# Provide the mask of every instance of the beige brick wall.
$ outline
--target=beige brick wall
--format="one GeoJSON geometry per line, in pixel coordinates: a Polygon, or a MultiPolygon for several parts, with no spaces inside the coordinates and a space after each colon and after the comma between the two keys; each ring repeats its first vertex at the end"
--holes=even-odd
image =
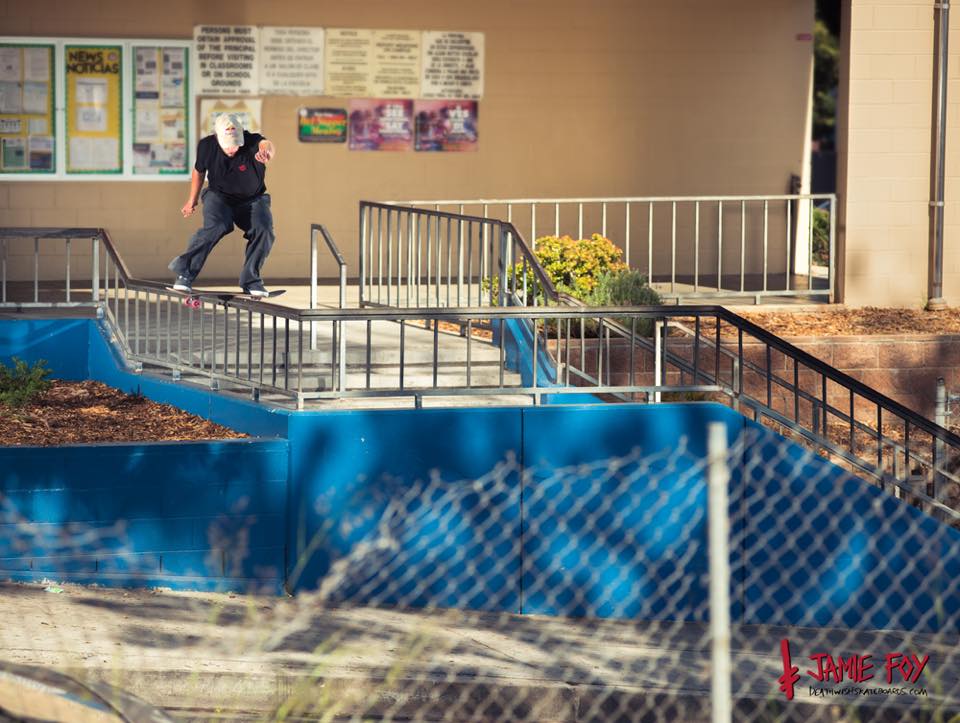
{"type": "MultiPolygon", "coordinates": [[[[838,191],[845,206],[845,301],[852,306],[879,305],[918,307],[926,303],[928,284],[929,223],[934,3],[927,0],[847,0],[845,19],[849,18],[849,57],[847,98],[841,97],[840,104],[848,103],[841,142],[845,141],[846,167],[841,163],[838,191]]],[[[947,176],[944,245],[944,296],[952,306],[960,302],[960,182],[960,85],[951,80],[948,95],[947,176]]],[[[949,74],[954,78],[960,70],[960,48],[952,41],[949,74]]],[[[953,12],[950,31],[954,42],[960,29],[960,14],[953,12]]]]}
{"type": "MultiPolygon", "coordinates": [[[[594,0],[488,0],[482,3],[376,0],[361,3],[308,0],[269,3],[172,0],[159,4],[103,0],[95,4],[36,0],[32,2],[0,2],[0,26],[5,34],[188,38],[198,23],[471,30],[486,33],[485,96],[480,105],[480,151],[469,154],[361,153],[341,147],[296,142],[296,112],[299,106],[345,104],[342,98],[265,97],[264,132],[275,141],[279,152],[267,175],[279,240],[265,270],[266,278],[304,275],[310,221],[327,223],[356,274],[357,201],[412,198],[784,193],[790,174],[801,170],[811,44],[796,35],[812,31],[814,0],[594,0]]],[[[108,228],[135,274],[165,278],[167,261],[181,251],[198,220],[181,220],[178,211],[187,195],[187,183],[0,183],[0,224],[89,225],[108,228]]],[[[234,278],[242,256],[242,238],[237,233],[223,241],[204,269],[208,277],[234,278]]],[[[334,265],[323,255],[321,273],[333,277],[334,265]]]]}

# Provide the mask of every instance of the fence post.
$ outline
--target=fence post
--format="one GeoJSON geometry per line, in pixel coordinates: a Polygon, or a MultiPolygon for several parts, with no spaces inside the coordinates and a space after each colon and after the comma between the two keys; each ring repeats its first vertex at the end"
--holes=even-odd
{"type": "Polygon", "coordinates": [[[708,499],[710,620],[712,656],[711,695],[712,701],[711,706],[713,723],[730,723],[732,716],[730,642],[730,596],[728,490],[730,475],[727,463],[726,427],[723,423],[713,422],[708,425],[708,499]]]}
{"type": "MultiPolygon", "coordinates": [[[[655,320],[654,349],[654,385],[657,390],[653,394],[654,403],[661,403],[661,393],[659,389],[663,384],[662,351],[662,336],[664,327],[664,323],[662,319],[655,320]]],[[[598,342],[598,355],[599,353],[599,340],[598,342]]]]}

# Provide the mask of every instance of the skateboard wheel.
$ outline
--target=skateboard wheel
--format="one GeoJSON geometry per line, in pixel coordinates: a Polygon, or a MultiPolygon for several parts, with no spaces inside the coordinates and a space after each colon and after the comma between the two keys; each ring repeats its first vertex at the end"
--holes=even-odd
{"type": "Polygon", "coordinates": [[[195,309],[196,309],[200,308],[201,304],[201,299],[197,298],[194,298],[190,300],[190,306],[195,309]]]}

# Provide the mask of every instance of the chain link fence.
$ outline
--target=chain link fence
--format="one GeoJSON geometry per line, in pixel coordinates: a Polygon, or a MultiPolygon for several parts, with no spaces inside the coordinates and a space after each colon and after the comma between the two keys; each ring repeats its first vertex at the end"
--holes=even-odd
{"type": "MultiPolygon", "coordinates": [[[[667,446],[560,468],[528,467],[509,457],[477,480],[405,479],[359,491],[350,515],[335,515],[332,498],[317,498],[314,511],[329,522],[290,566],[289,577],[303,576],[309,560],[324,556],[323,575],[297,583],[313,590],[289,598],[82,587],[57,583],[0,585],[0,657],[9,662],[67,671],[84,682],[113,684],[184,720],[585,721],[952,721],[960,717],[960,514],[934,516],[762,428],[748,426],[741,436],[714,427],[708,440],[681,437],[667,446]]],[[[136,563],[123,544],[123,524],[100,530],[78,523],[55,528],[31,522],[31,512],[6,502],[0,510],[5,576],[35,568],[38,548],[64,561],[98,554],[117,568],[136,563]]],[[[12,710],[9,680],[0,675],[0,711],[12,710]]]]}

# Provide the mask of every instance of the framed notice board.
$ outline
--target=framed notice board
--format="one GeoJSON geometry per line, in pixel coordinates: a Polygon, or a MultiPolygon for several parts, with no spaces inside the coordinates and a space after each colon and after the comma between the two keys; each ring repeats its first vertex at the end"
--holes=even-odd
{"type": "Polygon", "coordinates": [[[0,43],[0,174],[52,174],[56,172],[54,113],[55,81],[54,44],[26,44],[0,43]]]}
{"type": "Polygon", "coordinates": [[[188,48],[183,46],[136,45],[132,47],[133,59],[133,102],[132,117],[133,127],[132,162],[134,174],[186,174],[189,151],[186,143],[189,124],[188,83],[189,71],[188,48]]]}
{"type": "Polygon", "coordinates": [[[68,45],[64,47],[66,88],[66,170],[67,174],[82,173],[123,173],[121,112],[123,103],[122,94],[122,72],[123,50],[120,45],[68,45]]]}
{"type": "Polygon", "coordinates": [[[196,101],[189,78],[193,59],[190,39],[145,39],[30,37],[0,36],[0,178],[13,181],[62,180],[116,180],[167,181],[189,179],[196,134],[189,119],[196,101]]]}

